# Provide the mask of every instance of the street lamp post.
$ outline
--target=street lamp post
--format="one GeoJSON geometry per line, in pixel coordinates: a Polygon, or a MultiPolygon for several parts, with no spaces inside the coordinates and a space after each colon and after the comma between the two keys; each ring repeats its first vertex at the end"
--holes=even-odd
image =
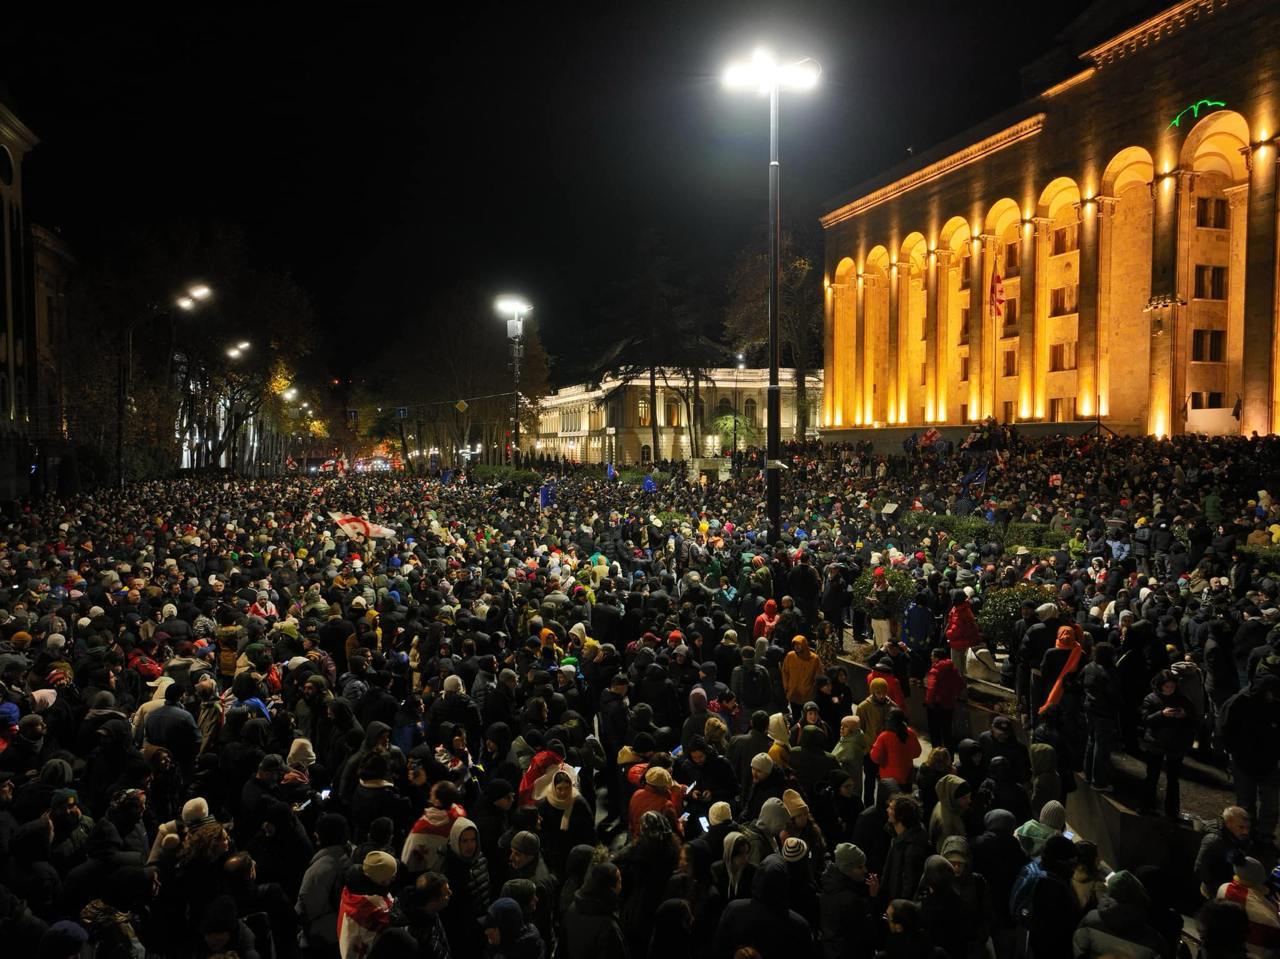
{"type": "Polygon", "coordinates": [[[495,302],[495,309],[499,314],[509,318],[507,322],[508,336],[512,349],[512,364],[514,383],[513,418],[511,465],[517,468],[520,464],[520,368],[523,352],[523,324],[525,315],[532,311],[532,306],[520,296],[512,295],[502,295],[495,302]]]}
{"type": "Polygon", "coordinates": [[[738,462],[737,458],[738,448],[739,393],[739,383],[740,373],[744,366],[744,356],[741,352],[736,355],[736,365],[734,383],[733,444],[732,448],[731,465],[733,473],[736,477],[738,470],[738,462]]]}
{"type": "Polygon", "coordinates": [[[172,312],[174,306],[185,312],[191,312],[212,296],[212,290],[205,284],[194,284],[187,287],[186,292],[176,298],[171,306],[155,306],[151,311],[132,320],[125,328],[125,349],[119,365],[117,397],[117,421],[115,459],[116,485],[120,487],[124,486],[123,443],[125,429],[127,398],[132,376],[132,348],[134,331],[141,323],[172,312]]]}
{"type": "Polygon", "coordinates": [[[769,378],[767,393],[767,427],[765,472],[770,542],[777,543],[781,532],[780,467],[779,300],[781,241],[779,136],[780,94],[783,88],[799,91],[812,89],[820,76],[820,68],[816,61],[807,58],[781,65],[765,50],[756,50],[749,62],[733,64],[724,73],[724,84],[731,89],[750,89],[770,98],[769,216],[770,252],[770,270],[768,304],[769,378]]]}

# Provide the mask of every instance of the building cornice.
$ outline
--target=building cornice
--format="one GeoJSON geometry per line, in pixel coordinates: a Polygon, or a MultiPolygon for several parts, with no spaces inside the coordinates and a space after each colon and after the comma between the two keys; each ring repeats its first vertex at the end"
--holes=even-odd
{"type": "Polygon", "coordinates": [[[890,200],[1035,135],[1042,129],[1046,114],[1039,113],[964,148],[836,209],[820,219],[823,228],[829,228],[890,200]]]}
{"type": "Polygon", "coordinates": [[[4,104],[0,102],[0,136],[19,144],[24,154],[40,143],[39,138],[4,104]]]}
{"type": "Polygon", "coordinates": [[[1229,0],[1182,0],[1158,14],[1080,55],[1080,59],[1090,61],[1099,68],[1137,52],[1180,30],[1189,24],[1214,13],[1220,8],[1227,6],[1229,0]]]}
{"type": "Polygon", "coordinates": [[[1043,91],[1039,96],[1043,99],[1050,99],[1064,92],[1089,79],[1097,72],[1095,66],[1090,66],[1043,91]]]}

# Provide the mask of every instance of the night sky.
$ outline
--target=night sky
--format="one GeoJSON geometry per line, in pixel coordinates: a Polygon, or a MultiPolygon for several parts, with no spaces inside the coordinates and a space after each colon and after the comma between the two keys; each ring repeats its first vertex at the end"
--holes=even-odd
{"type": "Polygon", "coordinates": [[[43,141],[26,166],[28,217],[58,230],[86,256],[127,222],[179,216],[233,220],[247,228],[258,261],[293,274],[313,296],[335,368],[351,362],[353,344],[407,322],[433,322],[431,304],[449,286],[521,290],[534,301],[557,381],[576,375],[583,360],[573,346],[611,278],[624,273],[637,231],[655,227],[719,290],[719,271],[766,217],[767,102],[753,95],[726,93],[718,80],[724,63],[764,41],[778,53],[813,55],[825,69],[818,91],[783,99],[783,178],[787,214],[812,219],[857,182],[1020,100],[1019,67],[1036,58],[1087,4],[860,1],[762,4],[685,0],[681,3],[551,3],[431,5],[411,14],[390,5],[311,6],[177,9],[140,17],[106,6],[99,13],[9,15],[0,44],[0,76],[21,116],[43,141]]]}

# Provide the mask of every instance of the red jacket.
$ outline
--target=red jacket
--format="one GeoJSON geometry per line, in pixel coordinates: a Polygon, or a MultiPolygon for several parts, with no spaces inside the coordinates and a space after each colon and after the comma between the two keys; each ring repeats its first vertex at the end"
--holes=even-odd
{"type": "Polygon", "coordinates": [[[951,649],[966,650],[980,642],[980,636],[974,615],[970,605],[967,601],[952,607],[949,613],[945,634],[951,649]]]}
{"type": "Polygon", "coordinates": [[[914,768],[913,760],[921,755],[921,747],[915,730],[908,728],[907,740],[902,742],[892,730],[885,730],[878,736],[870,751],[870,758],[878,766],[880,779],[893,778],[907,790],[912,780],[914,768]]]}
{"type": "Polygon", "coordinates": [[[950,659],[943,659],[934,664],[927,675],[925,685],[925,704],[929,707],[947,709],[954,709],[966,682],[950,659]]]}

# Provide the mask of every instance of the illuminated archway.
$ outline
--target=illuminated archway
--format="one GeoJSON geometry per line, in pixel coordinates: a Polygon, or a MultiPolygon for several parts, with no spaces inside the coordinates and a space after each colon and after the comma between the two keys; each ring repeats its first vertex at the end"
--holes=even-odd
{"type": "Polygon", "coordinates": [[[942,423],[958,420],[962,405],[967,409],[967,381],[963,384],[959,378],[962,366],[961,357],[967,357],[967,337],[963,337],[966,344],[961,348],[963,318],[968,306],[968,260],[971,250],[971,226],[964,217],[954,216],[945,222],[939,234],[937,251],[938,267],[938,328],[936,361],[935,420],[942,423]]]}
{"type": "Polygon", "coordinates": [[[1081,196],[1077,182],[1070,177],[1060,177],[1051,181],[1041,193],[1036,212],[1044,224],[1044,236],[1038,239],[1038,257],[1045,265],[1037,271],[1037,326],[1035,366],[1037,371],[1034,404],[1036,417],[1056,421],[1073,420],[1076,416],[1078,391],[1076,374],[1079,327],[1078,299],[1081,273],[1079,251],[1080,227],[1079,208],[1081,196]]]}
{"type": "Polygon", "coordinates": [[[1016,421],[1020,411],[1020,397],[1018,320],[1020,307],[1022,210],[1015,200],[1005,197],[993,204],[984,220],[984,233],[991,238],[986,247],[988,259],[984,264],[983,293],[993,286],[998,288],[1005,301],[994,305],[984,297],[982,367],[985,392],[983,408],[1003,422],[1016,421]]]}

